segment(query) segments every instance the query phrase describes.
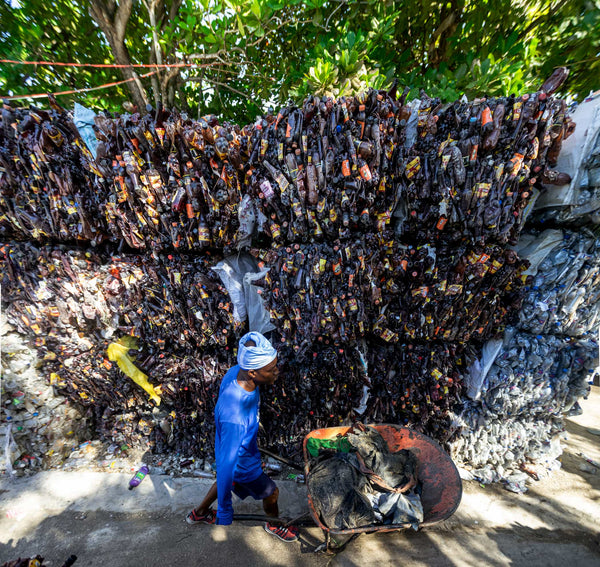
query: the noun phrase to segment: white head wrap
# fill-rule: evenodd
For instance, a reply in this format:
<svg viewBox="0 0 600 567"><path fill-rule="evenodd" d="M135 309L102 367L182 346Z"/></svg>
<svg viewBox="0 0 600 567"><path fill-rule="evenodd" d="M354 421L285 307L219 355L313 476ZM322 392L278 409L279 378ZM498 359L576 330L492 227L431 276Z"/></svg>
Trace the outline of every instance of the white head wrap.
<svg viewBox="0 0 600 567"><path fill-rule="evenodd" d="M266 337L257 332L249 332L240 339L237 357L238 363L243 370L257 370L263 368L274 360L277 356L277 352ZM247 347L244 345L249 341L253 341L256 345Z"/></svg>

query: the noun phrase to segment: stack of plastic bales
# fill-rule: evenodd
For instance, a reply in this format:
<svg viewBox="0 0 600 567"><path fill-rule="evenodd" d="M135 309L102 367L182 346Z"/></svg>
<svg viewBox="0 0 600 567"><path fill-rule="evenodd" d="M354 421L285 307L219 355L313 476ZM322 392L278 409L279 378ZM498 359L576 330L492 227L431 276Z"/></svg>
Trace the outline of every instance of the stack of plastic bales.
<svg viewBox="0 0 600 567"><path fill-rule="evenodd" d="M146 115L96 116L97 155L87 150L68 113L52 101L50 110L4 108L0 133L0 230L4 237L30 241L3 245L3 287L9 320L37 346L49 381L92 416L97 430L105 439L187 454L206 454L211 445L213 407L220 377L235 358L236 339L249 328L272 333L286 377L263 395L264 439L282 452L297 448L306 431L355 419L406 423L446 441L451 432L450 411L459 402L470 345L502 335L507 324L516 321L529 265L507 246L516 242L543 180L553 184L566 178L550 168L573 127L565 116L566 102L551 96L567 76L561 68L534 94L443 103L424 94L410 103L393 88L336 99L308 97L301 107L290 105L243 128L207 116L195 122L182 113L160 109ZM252 257L245 264L227 254L248 248Z"/></svg>
<svg viewBox="0 0 600 567"><path fill-rule="evenodd" d="M571 176L570 183L547 187L536 203L536 209L533 214L535 222L577 228L585 224L593 228L600 224L600 90L584 100L572 113L572 119L583 127L577 129L571 137L564 141L561 153L558 157L557 168Z"/></svg>
<svg viewBox="0 0 600 567"><path fill-rule="evenodd" d="M600 241L591 230L597 225L596 178L598 143L600 132L600 101L592 97L577 108L572 119L588 126L567 141L558 162L573 178L571 184L547 189L537 202L528 227L515 248L520 256L530 262L530 268L523 272L525 293L518 321L505 335L504 339L488 342L466 378L468 400L457 422L461 432L452 446L453 457L471 470L474 476L485 482L503 480L511 490L524 491L527 476L539 477L543 472L560 466L560 435L564 430L564 417L581 411L576 400L587 395L598 364L598 330L600 326Z"/></svg>

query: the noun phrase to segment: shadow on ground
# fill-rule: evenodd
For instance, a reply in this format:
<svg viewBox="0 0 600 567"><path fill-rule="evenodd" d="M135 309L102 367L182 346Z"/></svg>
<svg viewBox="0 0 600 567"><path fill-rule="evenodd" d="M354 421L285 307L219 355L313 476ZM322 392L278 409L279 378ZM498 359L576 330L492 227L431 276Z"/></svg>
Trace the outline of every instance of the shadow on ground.
<svg viewBox="0 0 600 567"><path fill-rule="evenodd" d="M321 542L320 531L313 529L303 530L300 543L288 544L279 541L266 533L259 524L248 525L218 526L188 526L180 514L130 514L99 512L82 513L66 510L59 514L43 519L32 532L16 541L11 539L0 545L0 564L8 560L39 554L51 565L60 566L71 553L78 556L76 565L91 566L129 567L214 564L215 560L221 565L231 566L244 565L297 565L315 567L327 565L329 558L313 553L313 548Z"/></svg>
<svg viewBox="0 0 600 567"><path fill-rule="evenodd" d="M533 567L587 567L600 564L600 537L598 531L600 512L600 472L582 458L580 452L600 462L600 436L593 434L600 429L600 393L596 387L592 397L584 405L584 415L567 421L568 437L564 443L563 468L549 477L531 484L528 493L520 495L506 491L501 485L482 487L474 482L464 482L463 502L456 513L447 521L423 530L364 535L352 541L343 552L331 558L312 552L325 539L318 528L302 528L300 543L286 544L267 534L259 523L239 523L229 526L188 526L184 521L185 513L200 500L212 481L192 478L150 477L132 492L126 489L130 474L54 473L0 486L0 563L21 557L44 556L50 565L59 567L71 553L78 556L76 566L140 567L219 564L229 567L244 566L357 567L402 565L406 567L520 566ZM306 510L306 496L303 487L284 481L280 486L282 512L296 517ZM262 513L260 503L236 502L237 513Z"/></svg>

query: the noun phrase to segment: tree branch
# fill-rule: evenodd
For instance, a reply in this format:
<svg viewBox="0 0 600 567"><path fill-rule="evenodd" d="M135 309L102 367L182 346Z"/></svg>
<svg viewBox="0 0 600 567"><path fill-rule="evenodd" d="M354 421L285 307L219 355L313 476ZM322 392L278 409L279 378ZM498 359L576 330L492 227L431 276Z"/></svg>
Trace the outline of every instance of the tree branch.
<svg viewBox="0 0 600 567"><path fill-rule="evenodd" d="M174 0L169 11L169 14L168 21L174 21L177 15L183 1L184 0ZM162 22L161 29L164 27L164 22ZM166 14L166 11L163 13Z"/></svg>
<svg viewBox="0 0 600 567"><path fill-rule="evenodd" d="M189 77L184 80L191 82L199 82L206 81L212 84L224 87L250 100L252 98L248 94L244 93L225 83L206 77L197 77Z"/></svg>
<svg viewBox="0 0 600 567"><path fill-rule="evenodd" d="M433 33L431 37L430 46L429 51L433 50L436 41L438 37L450 27L454 22L456 18L456 13L451 12L442 22L438 27Z"/></svg>
<svg viewBox="0 0 600 567"><path fill-rule="evenodd" d="M200 59L218 59L222 61L221 56L224 52L224 50L220 50L219 52L213 53L204 54L200 53L188 55L187 58L191 60Z"/></svg>
<svg viewBox="0 0 600 567"><path fill-rule="evenodd" d="M336 12L338 10L345 4L347 3L347 0L340 0L340 2L337 7L333 10L327 19L323 28L326 32L330 32L329 23L330 20Z"/></svg>
<svg viewBox="0 0 600 567"><path fill-rule="evenodd" d="M152 88L154 96L155 105L157 108L160 101L161 101L160 86L159 81L160 83L160 78L159 69L157 68L155 74L151 75L150 79L151 79ZM154 51L151 51L150 58L150 63L156 63L155 55Z"/></svg>
<svg viewBox="0 0 600 567"><path fill-rule="evenodd" d="M131 65L131 59L124 40L128 21L131 15L132 7L132 0L125 0L119 5L113 0L90 0L89 7L89 14L100 28L109 43L114 59L119 65ZM120 70L125 79L136 79L126 84L131 94L134 103L140 112L144 113L147 100L145 90L132 67L125 67Z"/></svg>
<svg viewBox="0 0 600 567"><path fill-rule="evenodd" d="M102 30L103 30L111 25L111 18L107 10L107 7L98 0L92 0L89 7L89 11L92 18Z"/></svg>
<svg viewBox="0 0 600 567"><path fill-rule="evenodd" d="M434 32L427 47L428 65L432 65L437 66L443 59L446 48L447 39L453 34L457 27L465 4L459 0L451 0L448 13L444 9L441 14L442 22Z"/></svg>
<svg viewBox="0 0 600 567"><path fill-rule="evenodd" d="M180 68L176 68L169 71L163 78L161 82L161 94L164 101L167 89L171 81L177 77L180 73Z"/></svg>
<svg viewBox="0 0 600 567"><path fill-rule="evenodd" d="M293 22L297 25L300 24L309 23L309 20L295 20L293 18L283 21L278 25L276 27L265 32L263 36L257 39L253 42L245 45L247 47L251 47L255 46L264 40L270 34L272 34L277 31L284 26L289 24L289 23ZM343 0L344 2L347 0Z"/></svg>
<svg viewBox="0 0 600 567"><path fill-rule="evenodd" d="M126 31L126 27L130 17L132 9L132 0L123 0L121 4L118 6L116 15L114 21L113 25L115 30L116 39L120 42L124 41Z"/></svg>

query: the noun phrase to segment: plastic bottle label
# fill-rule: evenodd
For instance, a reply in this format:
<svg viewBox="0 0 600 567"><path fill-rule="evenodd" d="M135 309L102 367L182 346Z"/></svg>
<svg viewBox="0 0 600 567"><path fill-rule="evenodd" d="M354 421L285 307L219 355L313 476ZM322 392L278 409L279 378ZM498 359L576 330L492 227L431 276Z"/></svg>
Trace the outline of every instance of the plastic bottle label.
<svg viewBox="0 0 600 567"><path fill-rule="evenodd" d="M397 339L397 334L388 329L386 329L380 334L381 338L387 342L390 342L396 339Z"/></svg>
<svg viewBox="0 0 600 567"><path fill-rule="evenodd" d="M448 285L445 295L456 295L462 292L463 286L464 285L458 284L453 284L449 286Z"/></svg>
<svg viewBox="0 0 600 567"><path fill-rule="evenodd" d="M422 286L418 288L411 291L413 297L419 297L417 296L423 297L427 297L429 290L430 289L426 286Z"/></svg>
<svg viewBox="0 0 600 567"><path fill-rule="evenodd" d="M492 261L492 265L489 269L490 274L494 274L495 273L501 268L503 264L497 261L498 260L494 260Z"/></svg>
<svg viewBox="0 0 600 567"><path fill-rule="evenodd" d="M278 184L280 187L282 193L284 193L287 189L289 187L289 183L283 174L278 174L276 179Z"/></svg>
<svg viewBox="0 0 600 567"><path fill-rule="evenodd" d="M271 199L274 195L274 192L272 187L269 181L265 179L260 183L260 187L264 196L267 200Z"/></svg>
<svg viewBox="0 0 600 567"><path fill-rule="evenodd" d="M351 174L350 168L349 161L350 160L346 159L342 161L342 173L344 177L349 177Z"/></svg>
<svg viewBox="0 0 600 567"><path fill-rule="evenodd" d="M371 172L369 168L368 164L365 163L359 170L361 177L366 181L370 181L372 178Z"/></svg>
<svg viewBox="0 0 600 567"><path fill-rule="evenodd" d="M492 122L492 116L490 108L487 105L482 112L481 119L481 121L482 127L486 125L491 122Z"/></svg>
<svg viewBox="0 0 600 567"><path fill-rule="evenodd" d="M280 229L279 225L274 222L270 224L270 229L272 237L276 239L280 237Z"/></svg>
<svg viewBox="0 0 600 567"><path fill-rule="evenodd" d="M446 217L442 216L441 216L438 221L436 225L436 228L439 230L443 230L446 224L448 219Z"/></svg>
<svg viewBox="0 0 600 567"><path fill-rule="evenodd" d="M407 164L405 172L408 179L410 179L416 175L419 171L421 167L420 162L420 157L418 156Z"/></svg>
<svg viewBox="0 0 600 567"><path fill-rule="evenodd" d="M200 243L209 243L210 241L210 229L206 226L202 227L201 225L198 229L198 239ZM201 298L202 296L202 291L201 293ZM208 298L208 296L205 297Z"/></svg>
<svg viewBox="0 0 600 567"><path fill-rule="evenodd" d="M478 198L482 198L486 197L489 193L491 185L490 183L478 183L475 187L475 194Z"/></svg>
<svg viewBox="0 0 600 567"><path fill-rule="evenodd" d="M516 121L520 119L521 113L522 101L518 101L514 103L513 108L513 121Z"/></svg>
<svg viewBox="0 0 600 567"><path fill-rule="evenodd" d="M431 375L435 380L439 380L443 375L441 371L440 371L436 368L435 368L431 371Z"/></svg>
<svg viewBox="0 0 600 567"><path fill-rule="evenodd" d="M474 163L477 159L478 149L478 144L473 144L470 151L469 156L469 161Z"/></svg>

